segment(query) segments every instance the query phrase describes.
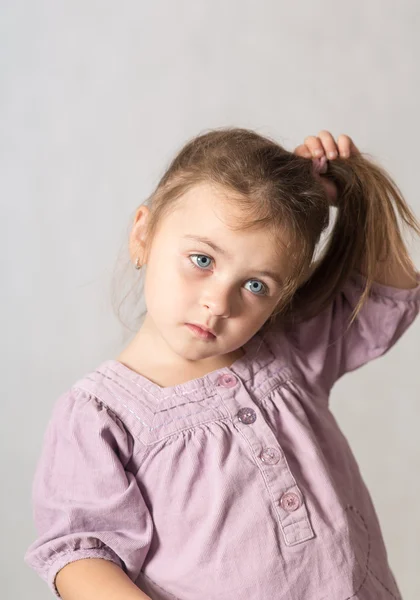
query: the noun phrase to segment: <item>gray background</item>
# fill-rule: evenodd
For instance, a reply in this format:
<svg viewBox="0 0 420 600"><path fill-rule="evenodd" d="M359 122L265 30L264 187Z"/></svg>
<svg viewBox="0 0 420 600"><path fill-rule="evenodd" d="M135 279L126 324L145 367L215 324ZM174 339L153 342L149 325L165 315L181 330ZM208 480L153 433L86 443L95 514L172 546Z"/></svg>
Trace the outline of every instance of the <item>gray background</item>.
<svg viewBox="0 0 420 600"><path fill-rule="evenodd" d="M205 129L225 125L250 127L274 137L290 150L322 129L351 135L360 149L373 155L394 177L418 218L420 214L418 187L419 121L419 4L415 1L292 2L231 0L142 2L13 0L0 2L1 132L2 319L7 341L3 344L2 463L3 468L1 577L3 598L40 600L52 597L46 586L23 562L23 555L35 535L31 515L30 492L33 472L53 403L74 381L106 359L115 358L128 339L112 310L110 296L111 278L117 256L125 244L136 206L142 203L182 142ZM405 599L420 599L420 484L419 319L387 355L344 378L333 388L332 407L353 448L379 514L391 564ZM420 265L419 247L411 244L415 264Z"/></svg>

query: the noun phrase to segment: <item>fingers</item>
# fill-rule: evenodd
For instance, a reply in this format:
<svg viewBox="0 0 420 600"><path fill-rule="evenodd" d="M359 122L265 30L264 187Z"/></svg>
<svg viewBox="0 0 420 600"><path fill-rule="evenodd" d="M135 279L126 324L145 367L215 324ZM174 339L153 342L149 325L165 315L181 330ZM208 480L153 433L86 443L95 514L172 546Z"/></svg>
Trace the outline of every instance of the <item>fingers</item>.
<svg viewBox="0 0 420 600"><path fill-rule="evenodd" d="M305 158L311 158L312 156L310 149L304 144L300 144L302 145L297 146L293 152L296 154Z"/></svg>
<svg viewBox="0 0 420 600"><path fill-rule="evenodd" d="M336 144L333 137L331 133L325 130L319 131L318 137L313 136L309 136L304 140L306 145L310 148L311 152L314 157L320 157L324 155L329 159L333 159L337 157L338 151Z"/></svg>
<svg viewBox="0 0 420 600"><path fill-rule="evenodd" d="M344 134L339 135L336 143L331 133L325 130L321 130L318 134L318 136L308 136L304 139L304 143L298 146L294 151L295 154L308 158L319 158L323 156L326 156L328 160L332 160L340 156L340 158L347 158L351 155L359 153L359 151L350 137Z"/></svg>
<svg viewBox="0 0 420 600"><path fill-rule="evenodd" d="M344 134L338 135L337 141L340 154L341 157L346 158L351 155L355 154L359 154L359 151L350 137Z"/></svg>

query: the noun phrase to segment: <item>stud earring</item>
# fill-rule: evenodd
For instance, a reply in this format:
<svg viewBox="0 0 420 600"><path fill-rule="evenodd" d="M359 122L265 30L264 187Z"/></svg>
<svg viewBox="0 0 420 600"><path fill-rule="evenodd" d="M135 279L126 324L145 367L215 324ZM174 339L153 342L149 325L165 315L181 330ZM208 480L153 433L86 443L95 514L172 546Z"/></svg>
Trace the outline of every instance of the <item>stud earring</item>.
<svg viewBox="0 0 420 600"><path fill-rule="evenodd" d="M135 267L136 269L140 269L141 267L140 261L138 257L137 256L135 263Z"/></svg>

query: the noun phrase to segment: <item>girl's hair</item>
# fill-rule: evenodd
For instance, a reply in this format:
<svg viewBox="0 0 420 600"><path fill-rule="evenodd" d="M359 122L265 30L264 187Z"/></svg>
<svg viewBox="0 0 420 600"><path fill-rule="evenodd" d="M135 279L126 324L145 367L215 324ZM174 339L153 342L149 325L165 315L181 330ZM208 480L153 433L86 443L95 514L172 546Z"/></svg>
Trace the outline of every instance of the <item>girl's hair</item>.
<svg viewBox="0 0 420 600"><path fill-rule="evenodd" d="M144 204L148 204L150 212L146 243L146 256L159 223L175 208L182 195L198 184L207 183L226 193L226 206L238 207L241 219L233 228L237 230L265 228L272 237L275 248L280 253L286 249L293 272L285 281L282 297L266 324L270 324L281 318L282 322L296 322L315 316L329 304L353 271L363 267L366 285L349 323L357 316L368 294L374 278L378 261L386 261L390 255L397 259L402 269L406 271L414 266L404 245L397 220L397 216L416 233L420 235L420 226L391 177L365 154L359 153L344 159L339 157L328 163L328 172L322 176L334 182L338 191L336 207L331 207L324 188L318 177L314 175L312 159L299 156L285 149L275 141L251 130L240 128L222 128L211 130L192 139L185 144L170 164L154 191ZM330 224L331 214L335 209L336 218L320 258L314 260L321 238Z"/></svg>

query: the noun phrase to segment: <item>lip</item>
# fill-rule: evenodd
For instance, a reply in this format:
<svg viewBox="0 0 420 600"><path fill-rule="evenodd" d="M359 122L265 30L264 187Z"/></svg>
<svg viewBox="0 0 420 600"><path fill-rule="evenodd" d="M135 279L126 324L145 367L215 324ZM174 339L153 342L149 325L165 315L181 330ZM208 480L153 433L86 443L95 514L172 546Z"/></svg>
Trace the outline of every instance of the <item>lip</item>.
<svg viewBox="0 0 420 600"><path fill-rule="evenodd" d="M186 324L195 334L204 339L213 339L217 336L212 332L212 330L206 328L200 325L191 323L186 323Z"/></svg>

